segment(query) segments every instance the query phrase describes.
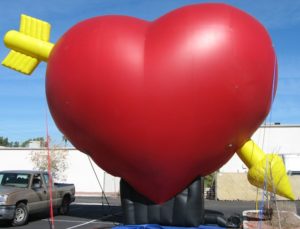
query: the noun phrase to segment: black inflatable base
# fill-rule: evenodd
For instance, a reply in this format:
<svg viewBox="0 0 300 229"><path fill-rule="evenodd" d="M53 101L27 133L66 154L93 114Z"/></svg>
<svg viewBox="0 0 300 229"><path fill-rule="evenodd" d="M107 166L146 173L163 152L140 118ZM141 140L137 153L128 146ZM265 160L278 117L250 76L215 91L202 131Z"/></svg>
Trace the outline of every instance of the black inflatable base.
<svg viewBox="0 0 300 229"><path fill-rule="evenodd" d="M204 223L204 202L203 193L204 185L202 177L198 177L190 186L165 203L161 204L156 204L135 191L123 178L120 182L120 190L123 215L123 223L126 225L149 224L157 224L165 226L192 227L196 227Z"/></svg>

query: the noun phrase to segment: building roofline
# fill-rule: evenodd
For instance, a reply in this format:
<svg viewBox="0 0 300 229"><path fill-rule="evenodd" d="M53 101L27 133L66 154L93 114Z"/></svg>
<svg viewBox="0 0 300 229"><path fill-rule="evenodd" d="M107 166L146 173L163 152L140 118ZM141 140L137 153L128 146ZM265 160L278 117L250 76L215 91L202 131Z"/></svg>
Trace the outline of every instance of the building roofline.
<svg viewBox="0 0 300 229"><path fill-rule="evenodd" d="M276 123L271 123L263 124L259 127L261 128L300 128L300 124L282 124L278 122L274 122Z"/></svg>
<svg viewBox="0 0 300 229"><path fill-rule="evenodd" d="M39 170L14 170L8 169L10 170L0 170L0 172L13 173L20 173L29 174L33 175L31 174L42 173L47 173L47 171Z"/></svg>
<svg viewBox="0 0 300 229"><path fill-rule="evenodd" d="M21 147L0 147L0 151L3 150L18 150L20 151L25 150L38 151L36 150L41 151L48 151L48 149L43 147L44 148L37 148ZM52 150L58 150L56 151L62 150L60 151L67 150L65 151L78 150L74 147L70 147L64 148L66 147L62 147L60 148L50 148L50 152Z"/></svg>
<svg viewBox="0 0 300 229"><path fill-rule="evenodd" d="M263 124L258 128L300 128L300 124L284 124L277 122L273 123L269 123ZM6 147L0 146L0 151L5 150L20 150L18 151L25 150L30 150L34 151L36 150L43 151L47 151L48 149L44 147L38 148L20 147ZM74 147L60 147L58 148L50 148L50 150L64 150L71 151L78 150Z"/></svg>

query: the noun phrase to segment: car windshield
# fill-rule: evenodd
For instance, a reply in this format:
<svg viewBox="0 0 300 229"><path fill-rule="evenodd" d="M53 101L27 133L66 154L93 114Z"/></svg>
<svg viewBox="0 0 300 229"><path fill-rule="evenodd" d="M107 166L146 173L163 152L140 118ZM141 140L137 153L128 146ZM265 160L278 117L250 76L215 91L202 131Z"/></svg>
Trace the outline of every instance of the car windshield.
<svg viewBox="0 0 300 229"><path fill-rule="evenodd" d="M5 186L10 186L20 188L27 188L29 184L30 176L29 174L19 173L1 173L0 171L0 185Z"/></svg>

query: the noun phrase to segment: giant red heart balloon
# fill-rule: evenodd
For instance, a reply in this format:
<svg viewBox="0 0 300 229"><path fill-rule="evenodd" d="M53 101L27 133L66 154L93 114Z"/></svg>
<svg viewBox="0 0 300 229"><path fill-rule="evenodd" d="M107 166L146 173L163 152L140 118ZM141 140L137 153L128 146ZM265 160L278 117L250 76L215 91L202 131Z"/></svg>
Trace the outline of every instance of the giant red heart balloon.
<svg viewBox="0 0 300 229"><path fill-rule="evenodd" d="M46 88L48 103L53 117L58 127L78 149L88 154L105 170L128 181L135 189L155 202L164 202L186 187L195 177L207 175L222 166L243 143L248 139L264 120L269 111L277 78L275 55L270 38L263 26L252 17L233 7L222 4L199 4L184 7L171 12L152 22L125 16L100 16L80 22L64 34L55 46L48 61Z"/></svg>

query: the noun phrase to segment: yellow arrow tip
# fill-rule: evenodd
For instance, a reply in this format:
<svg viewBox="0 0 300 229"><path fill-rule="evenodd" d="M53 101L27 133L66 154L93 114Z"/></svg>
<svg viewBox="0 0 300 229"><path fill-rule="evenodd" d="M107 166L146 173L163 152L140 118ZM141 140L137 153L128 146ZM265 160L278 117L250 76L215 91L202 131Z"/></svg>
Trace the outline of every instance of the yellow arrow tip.
<svg viewBox="0 0 300 229"><path fill-rule="evenodd" d="M281 157L275 154L269 154L264 156L266 157L253 167L251 167L248 173L248 179L251 184L262 189L267 188L268 191L279 195L287 198L291 200L295 200L295 197L293 193L291 184L289 179L286 173L285 167Z"/></svg>

